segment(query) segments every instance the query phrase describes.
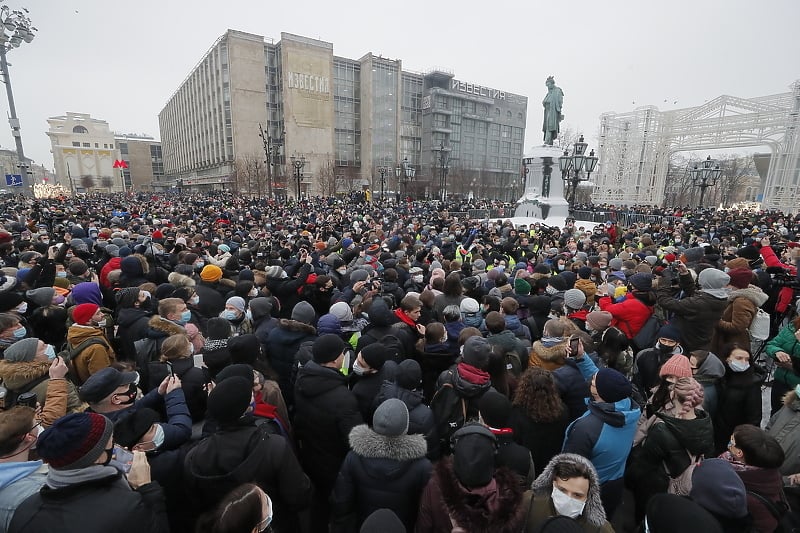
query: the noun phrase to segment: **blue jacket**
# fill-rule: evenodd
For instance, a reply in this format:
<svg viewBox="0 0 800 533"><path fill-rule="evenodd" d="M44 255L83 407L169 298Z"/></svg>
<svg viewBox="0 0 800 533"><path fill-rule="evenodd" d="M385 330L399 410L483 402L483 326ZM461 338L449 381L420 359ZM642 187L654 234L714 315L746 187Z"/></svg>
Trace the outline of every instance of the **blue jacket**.
<svg viewBox="0 0 800 533"><path fill-rule="evenodd" d="M578 454L590 460L596 468L601 483L615 480L623 477L627 458L630 453L640 414L640 409L629 397L612 404L588 401L588 410L583 416L570 424L567 429L562 452ZM578 368L585 379L589 379L599 370L589 357L584 357L580 360L576 360Z"/></svg>
<svg viewBox="0 0 800 533"><path fill-rule="evenodd" d="M7 531L14 513L20 503L40 489L45 482L47 469L41 461L27 461L25 462L18 462L0 463L0 531Z"/></svg>

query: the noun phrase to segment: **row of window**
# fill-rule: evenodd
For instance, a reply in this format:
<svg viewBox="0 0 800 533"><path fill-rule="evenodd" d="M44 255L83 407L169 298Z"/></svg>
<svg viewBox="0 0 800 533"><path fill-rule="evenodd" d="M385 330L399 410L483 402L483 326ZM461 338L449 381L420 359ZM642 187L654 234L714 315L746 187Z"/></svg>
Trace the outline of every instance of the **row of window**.
<svg viewBox="0 0 800 533"><path fill-rule="evenodd" d="M78 147L91 148L93 143L85 142L83 143L74 141L72 143L72 147ZM103 149L114 149L114 144L103 143ZM100 148L100 143L94 143L94 148Z"/></svg>

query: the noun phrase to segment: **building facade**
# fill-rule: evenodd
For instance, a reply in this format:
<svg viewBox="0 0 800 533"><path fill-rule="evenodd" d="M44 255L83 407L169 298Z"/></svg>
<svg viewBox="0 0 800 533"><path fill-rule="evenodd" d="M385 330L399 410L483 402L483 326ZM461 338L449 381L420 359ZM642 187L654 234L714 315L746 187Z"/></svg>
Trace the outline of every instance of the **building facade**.
<svg viewBox="0 0 800 533"><path fill-rule="evenodd" d="M366 54L358 60L335 56L331 43L282 32L279 42L266 42L262 36L229 30L219 38L158 114L164 157L164 182L185 188L206 190L233 188L245 193L291 196L344 193L358 190L435 197L442 194L488 196L510 200L518 192L527 105L526 97L455 79L453 74L439 70L424 74L403 70L402 60ZM415 167L414 180L407 180L399 170L403 164Z"/></svg>
<svg viewBox="0 0 800 533"><path fill-rule="evenodd" d="M57 183L74 192L98 191L103 192L122 192L124 188L122 178L118 170L114 168L114 161L120 159L120 153L115 144L114 135L106 121L93 118L88 114L67 112L67 115L51 117L47 120L49 127L47 134L50 138Z"/></svg>
<svg viewBox="0 0 800 533"><path fill-rule="evenodd" d="M158 191L167 189L173 185L164 180L164 169L161 143L150 136L137 134L115 134L115 142L120 154L120 159L126 162L127 168L117 169L123 176L125 183L126 190L139 191Z"/></svg>

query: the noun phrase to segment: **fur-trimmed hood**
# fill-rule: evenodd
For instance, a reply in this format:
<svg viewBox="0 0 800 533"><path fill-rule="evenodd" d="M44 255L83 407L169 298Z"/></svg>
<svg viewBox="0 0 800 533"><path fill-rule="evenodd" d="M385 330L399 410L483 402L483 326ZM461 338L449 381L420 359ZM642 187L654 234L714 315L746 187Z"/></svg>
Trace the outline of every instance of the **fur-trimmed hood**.
<svg viewBox="0 0 800 533"><path fill-rule="evenodd" d="M589 487L589 492L582 516L590 525L600 528L606 523L606 517L600 495L600 486L599 479L593 465L588 459L576 454L565 453L554 456L542 472L533 482L531 488L534 493L534 497L550 497L553 487L554 469L556 464L563 463L581 464L587 468L591 477Z"/></svg>
<svg viewBox="0 0 800 533"><path fill-rule="evenodd" d="M352 429L349 436L350 446L354 453L365 458L376 459L391 459L399 461L408 461L423 458L427 452L427 446L424 436L420 434L404 435L393 437L388 437L377 433L366 424L361 424Z"/></svg>
<svg viewBox="0 0 800 533"><path fill-rule="evenodd" d="M567 357L566 350L568 342L565 340L548 347L543 344L542 341L538 340L533 343L531 350L538 356L540 360L550 362L561 365L565 363Z"/></svg>
<svg viewBox="0 0 800 533"><path fill-rule="evenodd" d="M7 387L12 390L18 390L23 388L32 381L48 374L50 365L50 362L26 361L15 362L4 360L0 360L0 378Z"/></svg>
<svg viewBox="0 0 800 533"><path fill-rule="evenodd" d="M194 287L196 284L195 280L189 276L184 275L177 272L171 272L168 276L168 282L177 288L182 287Z"/></svg>
<svg viewBox="0 0 800 533"><path fill-rule="evenodd" d="M301 322L295 320L287 319L280 319L278 327L286 330L291 331L303 332L312 335L316 335L316 328L312 325Z"/></svg>
<svg viewBox="0 0 800 533"><path fill-rule="evenodd" d="M768 295L763 292L759 287L752 285L745 288L734 290L729 294L728 299L729 301L733 301L734 299L742 297L747 299L760 308L768 299Z"/></svg>
<svg viewBox="0 0 800 533"><path fill-rule="evenodd" d="M185 329L179 325L166 319L165 319L158 315L153 315L148 322L149 328L159 333L165 334L167 336L171 336L186 333Z"/></svg>

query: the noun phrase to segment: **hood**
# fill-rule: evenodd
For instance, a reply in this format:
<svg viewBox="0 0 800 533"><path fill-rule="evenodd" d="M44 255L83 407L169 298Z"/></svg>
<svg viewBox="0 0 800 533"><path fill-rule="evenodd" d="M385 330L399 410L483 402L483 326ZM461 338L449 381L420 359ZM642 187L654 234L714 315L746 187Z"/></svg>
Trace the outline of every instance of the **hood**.
<svg viewBox="0 0 800 533"><path fill-rule="evenodd" d="M75 324L70 326L67 333L67 341L72 346L76 346L90 338L96 337L102 339L107 344L108 344L103 334L103 332L100 328L85 326Z"/></svg>
<svg viewBox="0 0 800 533"><path fill-rule="evenodd" d="M746 288L734 290L728 296L728 300L732 301L737 298L745 298L752 302L756 307L760 307L770 298L758 287L751 285Z"/></svg>
<svg viewBox="0 0 800 533"><path fill-rule="evenodd" d="M496 334L491 334L486 338L490 345L496 345L501 347L504 352L516 350L518 346L517 339L512 330L506 329L501 332Z"/></svg>
<svg viewBox="0 0 800 533"><path fill-rule="evenodd" d="M381 386L377 402L378 405L387 399L391 398L395 398L404 402L409 412L409 413L415 408L423 403L423 396L419 393L401 387L394 382L384 381Z"/></svg>
<svg viewBox="0 0 800 533"><path fill-rule="evenodd" d="M351 431L349 437L350 446L354 453L364 458L377 459L389 459L395 461L409 461L425 457L427 450L427 445L424 436L420 434L404 435L393 437L388 437L377 433L366 424L355 426Z"/></svg>
<svg viewBox="0 0 800 533"><path fill-rule="evenodd" d="M377 327L383 327L392 325L396 321L393 314L386 304L384 300L380 298L375 298L368 312L368 316L371 324Z"/></svg>
<svg viewBox="0 0 800 533"><path fill-rule="evenodd" d="M8 388L12 390L19 390L32 381L48 374L50 365L50 362L43 362L29 361L15 362L4 360L0 360L0 377Z"/></svg>
<svg viewBox="0 0 800 533"><path fill-rule="evenodd" d="M196 283L194 279L189 276L184 275L177 272L171 272L168 276L168 282L177 288L180 287L194 287Z"/></svg>
<svg viewBox="0 0 800 533"><path fill-rule="evenodd" d="M554 363L559 365L563 365L567 357L566 353L567 341L561 341L549 347L539 341L534 342L531 350L538 356L540 360Z"/></svg>
<svg viewBox="0 0 800 533"><path fill-rule="evenodd" d="M694 455L698 455L708 448L708 443L713 441L714 437L713 428L710 416L704 410L696 409L696 419L680 419L661 413L656 413L656 416L666 425L682 446Z"/></svg>
<svg viewBox="0 0 800 533"><path fill-rule="evenodd" d="M611 403L589 401L587 414L592 414L599 417L604 423L617 428L623 427L627 424L636 423L639 418L641 413L639 409L628 397L613 404Z"/></svg>
<svg viewBox="0 0 800 533"><path fill-rule="evenodd" d="M506 329L513 331L518 330L522 325L520 319L515 315L505 315L504 317Z"/></svg>
<svg viewBox="0 0 800 533"><path fill-rule="evenodd" d="M103 307L102 294L98 284L91 282L82 282L74 286L70 295L75 304L89 303L93 303L99 306Z"/></svg>
<svg viewBox="0 0 800 533"><path fill-rule="evenodd" d="M312 360L307 363L300 369L296 383L296 390L298 394L309 397L315 397L326 393L338 387L347 387L347 378L339 372L333 369L322 366Z"/></svg>
<svg viewBox="0 0 800 533"><path fill-rule="evenodd" d="M278 334L281 332L288 334L296 334L301 337L311 335L316 336L317 332L315 327L309 324L290 319L281 319L276 328L269 335Z"/></svg>
<svg viewBox="0 0 800 533"><path fill-rule="evenodd" d="M725 375L726 370L725 366L715 354L710 353L698 368L698 370L694 377L701 382L709 380L716 380Z"/></svg>
<svg viewBox="0 0 800 533"><path fill-rule="evenodd" d="M461 376L458 368L455 368L453 375L453 385L459 395L467 399L471 399L479 397L491 388L491 381L489 380L482 384L471 383Z"/></svg>
<svg viewBox="0 0 800 533"><path fill-rule="evenodd" d="M116 322L120 327L130 327L143 317L149 317L150 313L139 308L123 308L119 310Z"/></svg>
<svg viewBox="0 0 800 533"><path fill-rule="evenodd" d="M148 333L149 337L171 336L181 334L185 334L185 329L181 326L173 322L163 318L158 315L153 315L148 322L148 327L153 334Z"/></svg>
<svg viewBox="0 0 800 533"><path fill-rule="evenodd" d="M465 323L461 321L456 321L454 322L448 322L444 324L447 333L449 337L453 339L457 339L462 330L467 327Z"/></svg>
<svg viewBox="0 0 800 533"><path fill-rule="evenodd" d="M0 463L0 490L4 489L13 483L17 481L33 474L38 470L43 467L42 461L26 461L24 462L14 462ZM44 482L44 477L41 481Z"/></svg>
<svg viewBox="0 0 800 533"><path fill-rule="evenodd" d="M579 455L566 453L555 456L548 464L532 484L531 488L535 496L541 497L550 496L553 486L554 470L557 465L566 463L583 465L591 474L589 492L582 516L588 523L597 528L602 527L607 520L600 496L600 483L595 468L589 460Z"/></svg>
<svg viewBox="0 0 800 533"><path fill-rule="evenodd" d="M186 471L196 478L197 483L204 487L209 487L239 479L249 479L247 476L257 469L264 458L258 452L258 445L262 437L260 431L252 431L249 439L246 443L237 438L236 446L231 446L231 433L247 431L246 427L234 427L223 430L203 440L187 457L185 463ZM252 418L245 417L239 422L243 424L251 423Z"/></svg>

